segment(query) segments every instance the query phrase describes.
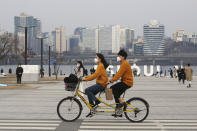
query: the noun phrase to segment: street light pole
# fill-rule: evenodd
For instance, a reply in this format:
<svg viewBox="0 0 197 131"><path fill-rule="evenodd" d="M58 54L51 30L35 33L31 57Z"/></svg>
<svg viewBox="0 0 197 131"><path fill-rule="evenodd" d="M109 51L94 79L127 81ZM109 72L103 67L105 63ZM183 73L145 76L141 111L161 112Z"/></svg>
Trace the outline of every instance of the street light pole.
<svg viewBox="0 0 197 131"><path fill-rule="evenodd" d="M50 55L51 51L50 53L51 49L51 46L49 46L49 77L51 77L51 73L50 62Z"/></svg>
<svg viewBox="0 0 197 131"><path fill-rule="evenodd" d="M49 37L38 37L36 38L41 40L41 73L40 71L41 75L41 79L43 76L43 40Z"/></svg>
<svg viewBox="0 0 197 131"><path fill-rule="evenodd" d="M41 38L41 68L43 72L43 38ZM43 74L41 72L41 77L43 77Z"/></svg>
<svg viewBox="0 0 197 131"><path fill-rule="evenodd" d="M27 27L23 27L25 28L25 65L27 65Z"/></svg>

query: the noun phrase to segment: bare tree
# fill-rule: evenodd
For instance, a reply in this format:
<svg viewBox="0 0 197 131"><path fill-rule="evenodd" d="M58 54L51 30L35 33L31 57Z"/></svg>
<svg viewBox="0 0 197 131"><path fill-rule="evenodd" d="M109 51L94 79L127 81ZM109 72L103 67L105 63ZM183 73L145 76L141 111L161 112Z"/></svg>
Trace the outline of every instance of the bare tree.
<svg viewBox="0 0 197 131"><path fill-rule="evenodd" d="M9 55L13 55L14 54L15 46L15 39L14 39L12 34L7 32L5 34L4 32L1 36L0 34L0 58L1 60L5 58Z"/></svg>
<svg viewBox="0 0 197 131"><path fill-rule="evenodd" d="M54 64L54 74L56 77L56 81L58 78L59 71L61 64L62 66L63 60L64 62L63 56L57 53L56 54L55 56L54 56L56 60L56 62Z"/></svg>

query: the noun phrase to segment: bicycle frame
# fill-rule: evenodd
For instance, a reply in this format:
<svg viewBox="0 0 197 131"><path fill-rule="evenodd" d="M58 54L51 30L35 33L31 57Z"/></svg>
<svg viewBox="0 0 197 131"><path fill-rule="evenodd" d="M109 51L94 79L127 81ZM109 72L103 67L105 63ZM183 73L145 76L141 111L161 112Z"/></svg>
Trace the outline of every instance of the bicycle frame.
<svg viewBox="0 0 197 131"><path fill-rule="evenodd" d="M86 105L90 110L94 110L93 109L91 105L91 103L90 105L88 101L86 101L86 99L79 93L82 93L86 95L85 93L80 90L79 91L79 86L80 82L79 82L75 91L74 95L75 97L78 96ZM114 109L113 111L108 111L100 110L102 111L97 111L95 112L99 112L110 113L115 112L115 110L115 109L116 107L112 105L116 105L118 103L109 104L105 102L102 100L101 99L100 95L102 94L100 93L98 98L97 98L100 102L104 104L106 106L99 106L100 108L111 107L113 109ZM136 110L135 107L134 107L131 105L127 103L126 104L126 105L131 107L131 110L126 110L124 111L123 109L123 112L132 112Z"/></svg>

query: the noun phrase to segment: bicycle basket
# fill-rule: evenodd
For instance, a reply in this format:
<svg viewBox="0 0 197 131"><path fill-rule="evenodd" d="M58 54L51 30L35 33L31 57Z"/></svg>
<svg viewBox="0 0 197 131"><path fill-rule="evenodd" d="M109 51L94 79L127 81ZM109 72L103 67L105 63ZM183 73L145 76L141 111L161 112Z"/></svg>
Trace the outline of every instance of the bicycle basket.
<svg viewBox="0 0 197 131"><path fill-rule="evenodd" d="M76 89L77 85L77 83L65 83L65 90L68 91L74 91Z"/></svg>
<svg viewBox="0 0 197 131"><path fill-rule="evenodd" d="M69 77L66 77L64 78L65 88L66 91L74 91L76 88L78 81L78 79L76 75L72 74L70 74Z"/></svg>

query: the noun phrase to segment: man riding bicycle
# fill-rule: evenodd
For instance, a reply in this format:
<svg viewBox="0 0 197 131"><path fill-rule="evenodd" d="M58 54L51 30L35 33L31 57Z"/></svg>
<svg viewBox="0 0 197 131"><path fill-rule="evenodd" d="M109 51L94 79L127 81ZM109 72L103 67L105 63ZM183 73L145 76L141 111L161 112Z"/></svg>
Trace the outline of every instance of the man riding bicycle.
<svg viewBox="0 0 197 131"><path fill-rule="evenodd" d="M118 54L117 61L119 61L121 63L120 68L117 73L110 81L110 83L112 83L116 81L120 78L121 78L121 82L119 82L115 84L110 87L112 90L116 104L116 110L121 108L123 107L125 103L123 101L120 97L122 94L123 93L128 89L133 86L133 77L132 70L130 64L126 61L127 55L127 54L124 50L120 50ZM112 115L115 116L120 116L120 117L123 115L117 115L116 113Z"/></svg>

